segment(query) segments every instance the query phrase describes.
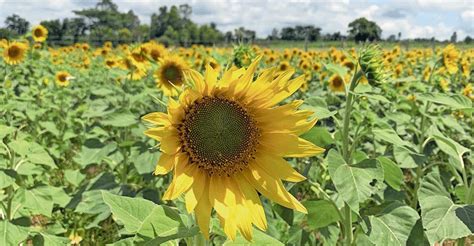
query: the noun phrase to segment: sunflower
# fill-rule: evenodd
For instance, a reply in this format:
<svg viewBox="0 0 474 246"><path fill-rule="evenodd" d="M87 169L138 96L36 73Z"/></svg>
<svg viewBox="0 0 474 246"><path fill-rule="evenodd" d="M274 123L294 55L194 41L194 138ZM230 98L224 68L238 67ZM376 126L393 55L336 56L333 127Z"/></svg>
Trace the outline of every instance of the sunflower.
<svg viewBox="0 0 474 246"><path fill-rule="evenodd" d="M48 35L48 31L44 26L40 25L36 26L32 29L32 36L35 42L43 42L47 39Z"/></svg>
<svg viewBox="0 0 474 246"><path fill-rule="evenodd" d="M454 74L458 72L458 62L457 64L460 55L459 52L453 44L450 44L443 49L443 63L444 65L447 69L450 74Z"/></svg>
<svg viewBox="0 0 474 246"><path fill-rule="evenodd" d="M16 65L22 62L25 57L26 51L28 48L27 44L18 42L13 42L9 44L8 44L4 50L3 54L3 58L6 63L12 65Z"/></svg>
<svg viewBox="0 0 474 246"><path fill-rule="evenodd" d="M334 92L345 92L345 86L344 79L340 76L341 75L335 74L334 75L330 77L329 82L329 88Z"/></svg>
<svg viewBox="0 0 474 246"><path fill-rule="evenodd" d="M58 71L55 76L56 80L56 84L59 86L65 87L69 85L69 80L71 79L71 75L66 71Z"/></svg>
<svg viewBox="0 0 474 246"><path fill-rule="evenodd" d="M165 95L169 96L173 96L178 95L178 88L184 84L184 70L188 69L188 65L180 58L177 56L170 56L160 61L160 66L154 73L154 77L158 87L163 91Z"/></svg>
<svg viewBox="0 0 474 246"><path fill-rule="evenodd" d="M317 119L309 120L313 112L297 110L303 101L294 101L281 106L276 105L297 91L304 82L303 76L290 80L293 73L289 71L276 76L276 68L265 69L255 81L254 74L261 58L260 56L246 69L231 69L226 71L218 81L218 71L207 65L204 76L193 70L186 70L186 77L194 83L194 87L185 89L180 96L179 101L169 98L168 113L156 112L143 116L144 120L156 126L145 131L146 135L159 141L162 153L155 170L154 175L165 175L173 170L173 179L162 199L172 200L183 194L188 212L194 211L200 230L209 239L209 221L213 207L226 234L230 239L235 240L237 229L249 241L252 237L252 224L264 231L267 225L264 211L257 191L264 196L283 206L305 213L306 209L296 198L286 191L282 181L298 182L306 179L291 167L284 157L310 157L325 151L298 136L312 128Z"/></svg>

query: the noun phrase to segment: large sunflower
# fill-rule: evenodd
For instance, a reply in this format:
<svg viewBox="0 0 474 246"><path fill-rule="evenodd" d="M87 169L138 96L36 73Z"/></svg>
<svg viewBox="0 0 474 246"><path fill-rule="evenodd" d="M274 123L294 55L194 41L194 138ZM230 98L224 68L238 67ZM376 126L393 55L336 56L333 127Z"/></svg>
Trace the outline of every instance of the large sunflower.
<svg viewBox="0 0 474 246"><path fill-rule="evenodd" d="M173 96L178 95L178 90L184 83L184 71L188 69L188 65L180 58L177 56L168 56L160 61L160 66L154 73L154 77L158 87L163 91L165 95L169 96Z"/></svg>
<svg viewBox="0 0 474 246"><path fill-rule="evenodd" d="M257 191L280 205L306 213L305 207L285 189L282 180L297 182L306 179L289 165L283 157L310 157L325 151L298 136L315 126L316 119L309 120L313 112L298 110L303 101L295 101L280 106L276 105L292 94L304 83L303 75L290 81L293 71L289 71L276 75L277 69L266 69L254 81L254 74L258 65L260 56L246 70L233 68L225 72L219 81L218 72L208 65L204 76L193 70L186 70L186 77L193 81L195 87L184 89L177 102L169 97L168 113L156 112L148 114L142 118L155 126L147 130L146 135L159 141L162 153L155 170L155 175L163 175L173 171L173 179L162 199L172 200L184 193L187 211L195 213L199 227L205 236L209 237L209 221L213 207L227 236L235 240L237 229L249 241L252 237L252 224L264 231L267 227L265 214Z"/></svg>
<svg viewBox="0 0 474 246"><path fill-rule="evenodd" d="M13 42L9 44L8 44L3 53L3 58L6 63L12 65L16 65L22 62L25 56L28 47L26 44L18 42Z"/></svg>
<svg viewBox="0 0 474 246"><path fill-rule="evenodd" d="M40 25L36 26L32 29L32 36L35 42L43 42L47 39L48 35L48 31L44 26Z"/></svg>

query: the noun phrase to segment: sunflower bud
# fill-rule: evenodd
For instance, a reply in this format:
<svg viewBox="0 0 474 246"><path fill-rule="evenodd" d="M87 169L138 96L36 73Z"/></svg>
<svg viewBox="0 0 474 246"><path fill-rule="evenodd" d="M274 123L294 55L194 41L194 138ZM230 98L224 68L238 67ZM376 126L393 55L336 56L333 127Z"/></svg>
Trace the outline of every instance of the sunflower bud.
<svg viewBox="0 0 474 246"><path fill-rule="evenodd" d="M370 84L377 83L384 83L388 79L388 75L386 71L384 71L383 64L383 55L381 50L379 46L375 45L369 45L362 50L359 57L359 64L362 71L365 76Z"/></svg>

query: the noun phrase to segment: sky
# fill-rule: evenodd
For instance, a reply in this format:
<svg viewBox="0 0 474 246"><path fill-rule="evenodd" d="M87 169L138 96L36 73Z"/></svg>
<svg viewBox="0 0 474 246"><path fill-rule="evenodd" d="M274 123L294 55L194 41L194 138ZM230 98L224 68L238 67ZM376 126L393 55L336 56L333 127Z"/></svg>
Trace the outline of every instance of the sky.
<svg viewBox="0 0 474 246"><path fill-rule="evenodd" d="M157 12L160 6L186 3L192 6L193 11L191 17L194 22L201 24L214 22L221 31L230 31L241 26L257 31L257 36L263 38L270 34L273 28L280 28L288 26L311 24L322 28L322 33L332 33L338 31L347 35L347 25L356 18L363 17L375 22L383 29L382 36L385 38L392 34L397 35L400 31L403 38L429 38L434 37L440 40L449 39L453 32L457 32L458 41L463 39L468 35L474 38L474 0L309 0L167 0L114 0L122 12L133 10L140 18L141 22L149 24L152 13ZM25 18L33 24L38 24L40 20L74 17L72 10L94 7L97 2L96 0L0 0L0 26L4 25L1 21L11 14L15 13Z"/></svg>

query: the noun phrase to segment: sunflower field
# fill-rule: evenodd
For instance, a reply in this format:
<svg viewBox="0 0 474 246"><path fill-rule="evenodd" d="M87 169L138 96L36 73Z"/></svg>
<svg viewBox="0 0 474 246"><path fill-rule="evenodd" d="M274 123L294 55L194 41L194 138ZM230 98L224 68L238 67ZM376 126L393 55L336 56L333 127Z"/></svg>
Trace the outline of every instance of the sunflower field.
<svg viewBox="0 0 474 246"><path fill-rule="evenodd" d="M30 33L32 40L0 40L0 245L374 245L470 245L474 243L473 114L474 49L451 44L433 48L382 47L373 44L344 49L329 48L304 51L296 48L277 49L241 44L230 47L167 47L154 41L125 45L108 42L99 48L82 42L68 47L48 47L46 38L48 30L38 25Z"/></svg>

